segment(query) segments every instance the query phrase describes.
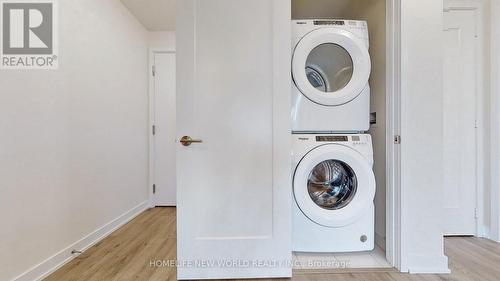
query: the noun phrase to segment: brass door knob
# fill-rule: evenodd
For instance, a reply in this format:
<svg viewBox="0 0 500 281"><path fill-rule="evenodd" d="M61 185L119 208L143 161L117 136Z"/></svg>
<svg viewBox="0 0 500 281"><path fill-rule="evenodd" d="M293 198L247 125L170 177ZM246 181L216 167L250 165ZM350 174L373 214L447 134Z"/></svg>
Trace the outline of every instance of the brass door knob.
<svg viewBox="0 0 500 281"><path fill-rule="evenodd" d="M193 139L189 136L183 136L180 141L180 143L184 146L189 146L194 143L202 143L203 141L201 140Z"/></svg>

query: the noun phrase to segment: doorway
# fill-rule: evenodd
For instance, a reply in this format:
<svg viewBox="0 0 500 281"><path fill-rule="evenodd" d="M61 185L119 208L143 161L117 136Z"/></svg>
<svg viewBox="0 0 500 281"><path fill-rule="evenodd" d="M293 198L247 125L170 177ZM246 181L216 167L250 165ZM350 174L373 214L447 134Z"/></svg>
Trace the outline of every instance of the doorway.
<svg viewBox="0 0 500 281"><path fill-rule="evenodd" d="M444 14L444 29L443 33L444 45L444 57L443 132L444 148L443 152L444 170L443 180L444 188L444 220L443 224L445 236L464 235L477 236L479 212L478 211L481 186L482 159L481 155L482 147L482 140L481 117L483 113L482 103L483 97L482 51L483 47L481 32L481 11L476 1L465 7L463 1L460 7L451 4L445 5Z"/></svg>
<svg viewBox="0 0 500 281"><path fill-rule="evenodd" d="M379 230L386 231L386 235L378 235L377 243L386 247L385 251L380 255L384 262L395 267L399 268L400 264L399 245L399 229L400 225L398 220L400 209L398 208L399 174L399 141L394 141L395 135L399 134L399 91L398 89L399 85L398 67L399 63L399 45L397 45L399 31L398 27L399 17L399 1L395 0L381 1L376 2L385 4L384 10L387 14L379 13L382 17L377 17L377 21L382 23L376 30L386 30L388 36L381 39L388 45L379 48L379 54L384 54L379 56L381 62L377 66L385 65L387 62L386 68L378 70L379 75L376 81L386 81L387 83L379 83L377 88L382 89L381 93L385 93L385 99L378 101L378 106L382 106L386 105L385 111L378 110L378 116L379 146L385 146L384 152L377 156L381 159L386 159L386 161L378 161L378 163L385 163L380 167L384 166L388 169L380 168L379 174L386 177L387 182L385 183L386 193L379 192L380 201L383 206L379 213L380 221L384 220L384 223L379 223ZM197 149L200 145L196 144L190 148ZM198 138L200 134L192 136ZM182 51L179 48L179 57ZM359 266L362 267L373 267L372 266ZM386 126L382 125L385 120ZM202 141L207 141L204 137Z"/></svg>
<svg viewBox="0 0 500 281"><path fill-rule="evenodd" d="M151 201L151 206L176 206L176 145L175 141L176 137L176 54L173 52L157 52L153 51L151 55L151 92L150 96L151 128L150 159Z"/></svg>
<svg viewBox="0 0 500 281"><path fill-rule="evenodd" d="M353 267L368 268L384 267L388 265L392 267L400 268L400 226L400 195L400 145L401 141L400 118L400 94L401 90L400 79L400 56L400 42L401 12L400 1L394 0L376 0L372 1L356 0L337 0L333 1L319 0L312 1L300 0L292 0L292 19L315 19L319 18L336 19L349 19L364 20L368 23L369 37L369 51L372 62L372 69L370 78L372 123L368 133L372 136L375 162L374 169L377 185L377 190L375 200L375 250L371 252L362 252L359 257L350 259ZM309 261L320 258L316 255L308 255L306 260L302 254L296 254L297 259ZM375 262L364 263L374 257Z"/></svg>

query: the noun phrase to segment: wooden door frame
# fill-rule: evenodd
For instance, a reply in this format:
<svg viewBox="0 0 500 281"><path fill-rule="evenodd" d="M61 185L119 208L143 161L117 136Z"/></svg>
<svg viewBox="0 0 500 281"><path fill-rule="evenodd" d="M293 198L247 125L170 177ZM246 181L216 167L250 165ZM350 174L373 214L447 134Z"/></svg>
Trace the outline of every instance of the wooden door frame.
<svg viewBox="0 0 500 281"><path fill-rule="evenodd" d="M176 50L172 48L150 48L148 52L148 68L149 86L148 91L149 105L148 132L149 148L148 146L149 156L148 169L149 173L148 178L148 204L150 208L156 207L156 203L155 196L153 188L155 178L155 174L154 172L155 168L154 161L155 152L153 128L155 124L155 78L154 74L155 54L176 54Z"/></svg>
<svg viewBox="0 0 500 281"><path fill-rule="evenodd" d="M475 236L488 238L489 234L485 224L485 208L484 203L485 195L485 182L486 174L484 173L485 167L485 156L484 158L485 147L484 143L485 139L485 101L485 90L483 85L485 80L484 71L484 28L482 19L484 14L483 1L479 0L452 0L450 1L444 0L444 12L453 11L476 11L476 24L475 28L476 32L475 53L477 57L477 65L475 70L477 83L476 88L477 95L476 98L475 110L476 128L475 134L476 140L475 157L476 165L476 191L475 205L476 211L476 217Z"/></svg>

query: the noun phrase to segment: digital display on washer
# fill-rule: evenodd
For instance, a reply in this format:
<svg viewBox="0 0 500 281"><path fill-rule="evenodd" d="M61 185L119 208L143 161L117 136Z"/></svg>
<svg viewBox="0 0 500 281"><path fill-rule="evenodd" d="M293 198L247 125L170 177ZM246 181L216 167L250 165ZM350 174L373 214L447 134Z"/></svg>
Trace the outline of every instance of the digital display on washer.
<svg viewBox="0 0 500 281"><path fill-rule="evenodd" d="M314 25L345 25L345 21L339 20L320 20L318 21L314 21Z"/></svg>
<svg viewBox="0 0 500 281"><path fill-rule="evenodd" d="M348 141L348 137L346 136L317 136L316 139L317 142L346 142Z"/></svg>

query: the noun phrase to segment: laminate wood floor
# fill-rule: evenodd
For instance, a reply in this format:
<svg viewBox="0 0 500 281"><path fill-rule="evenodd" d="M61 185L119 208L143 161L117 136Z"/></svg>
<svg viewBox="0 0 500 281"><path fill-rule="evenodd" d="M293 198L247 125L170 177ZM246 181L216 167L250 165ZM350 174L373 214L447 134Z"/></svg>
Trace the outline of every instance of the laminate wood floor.
<svg viewBox="0 0 500 281"><path fill-rule="evenodd" d="M176 254L176 223L175 208L155 208L145 212L49 276L45 281L68 281L72 280L99 281L115 280L120 281L136 280L155 281L177 280L175 267L164 265L151 267L150 262L160 260L161 263L175 260ZM294 274L293 281L393 281L397 280L408 281L432 281L445 280L468 281L500 281L500 245L488 240L476 238L445 238L445 251L449 258L452 275L414 275L404 274L389 270L369 272L357 271L325 274L321 272L312 273L300 272Z"/></svg>

